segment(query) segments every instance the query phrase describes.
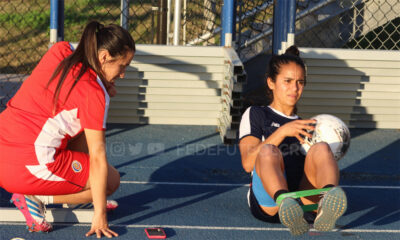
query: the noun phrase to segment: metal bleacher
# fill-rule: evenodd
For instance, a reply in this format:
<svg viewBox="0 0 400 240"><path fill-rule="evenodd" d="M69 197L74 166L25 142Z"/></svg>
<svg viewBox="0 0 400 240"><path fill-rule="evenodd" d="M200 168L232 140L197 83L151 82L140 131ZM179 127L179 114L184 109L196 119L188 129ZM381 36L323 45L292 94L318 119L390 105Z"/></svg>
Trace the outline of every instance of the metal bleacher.
<svg viewBox="0 0 400 240"><path fill-rule="evenodd" d="M304 118L311 117L321 112L335 115L342 119L349 127L356 128L387 128L400 129L400 68L399 70L400 57L397 51L354 50L352 49L333 49L301 48L301 55L305 61L308 68L307 79L308 83L304 91L302 98L299 103L299 114Z"/></svg>
<svg viewBox="0 0 400 240"><path fill-rule="evenodd" d="M247 79L244 68L236 53L232 48L217 47L167 46L155 45L137 45L137 51L131 65L127 70L124 79L116 82L118 94L111 101L108 123L154 124L199 125L216 125L224 142L229 143L235 140L240 119L242 83Z"/></svg>

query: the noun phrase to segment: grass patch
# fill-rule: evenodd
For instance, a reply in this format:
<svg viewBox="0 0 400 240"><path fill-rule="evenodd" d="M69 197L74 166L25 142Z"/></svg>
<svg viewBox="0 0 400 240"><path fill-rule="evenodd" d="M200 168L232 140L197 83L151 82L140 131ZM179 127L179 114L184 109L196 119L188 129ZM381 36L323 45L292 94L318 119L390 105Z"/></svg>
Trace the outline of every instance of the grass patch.
<svg viewBox="0 0 400 240"><path fill-rule="evenodd" d="M21 73L26 74L30 73L47 49L49 40L48 32L49 26L50 10L49 1L45 0L39 0L35 1L0 1L0 74L9 73Z"/></svg>
<svg viewBox="0 0 400 240"><path fill-rule="evenodd" d="M16 73L29 74L47 50L49 43L50 5L49 0L22 1L24 0L11 0L9 1L0 1L0 74L8 73L12 74ZM70 1L65 1L64 12L64 40L72 42L78 42L84 27L91 20L98 20L104 24L120 24L120 1L110 0L72 0ZM137 44L150 44L155 43L157 22L157 13L152 10L154 0L140 0L138 1L131 1L129 12L129 27L130 31ZM187 41L194 39L207 31L203 28L206 22L204 15L203 2L191 2L188 3ZM221 11L222 0L217 0L216 7L217 12ZM214 27L220 25L220 17L218 14L215 18L215 23ZM218 45L219 38L214 40Z"/></svg>

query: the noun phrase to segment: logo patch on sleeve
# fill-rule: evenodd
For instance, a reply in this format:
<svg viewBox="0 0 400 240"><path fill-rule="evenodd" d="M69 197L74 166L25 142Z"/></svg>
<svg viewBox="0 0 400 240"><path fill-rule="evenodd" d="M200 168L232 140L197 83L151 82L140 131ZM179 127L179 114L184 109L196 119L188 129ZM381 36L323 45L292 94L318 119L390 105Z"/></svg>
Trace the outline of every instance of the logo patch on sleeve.
<svg viewBox="0 0 400 240"><path fill-rule="evenodd" d="M75 159L72 163L72 165L71 165L74 172L77 173L78 173L82 171L82 166L80 162L76 160Z"/></svg>

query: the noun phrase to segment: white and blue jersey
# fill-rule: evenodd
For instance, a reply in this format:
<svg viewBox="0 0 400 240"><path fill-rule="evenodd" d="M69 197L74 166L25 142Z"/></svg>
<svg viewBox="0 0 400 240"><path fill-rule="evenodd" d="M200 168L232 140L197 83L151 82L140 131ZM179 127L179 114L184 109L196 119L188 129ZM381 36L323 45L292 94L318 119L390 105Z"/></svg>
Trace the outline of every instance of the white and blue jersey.
<svg viewBox="0 0 400 240"><path fill-rule="evenodd" d="M281 126L289 122L300 119L297 115L292 116L288 116L276 110L269 106L251 106L244 113L241 120L239 132L239 141L248 136L253 136L263 141L266 139ZM285 173L288 185L290 191L297 189L304 171L304 166L305 156L300 151L300 144L296 137L286 137L278 147L282 154L285 167ZM267 194L262 185L261 180L254 170L253 171L252 189L260 205L265 206L276 206L274 200Z"/></svg>

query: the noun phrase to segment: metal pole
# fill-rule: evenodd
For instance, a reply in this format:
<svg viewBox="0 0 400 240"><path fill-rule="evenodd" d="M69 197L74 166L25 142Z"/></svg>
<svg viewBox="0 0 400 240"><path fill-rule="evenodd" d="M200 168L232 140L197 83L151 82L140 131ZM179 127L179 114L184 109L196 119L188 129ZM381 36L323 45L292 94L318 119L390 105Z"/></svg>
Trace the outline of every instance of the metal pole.
<svg viewBox="0 0 400 240"><path fill-rule="evenodd" d="M236 30L237 16L237 0L233 0L233 4L232 15L233 15L232 20L232 39L234 45L236 41L236 32L237 34Z"/></svg>
<svg viewBox="0 0 400 240"><path fill-rule="evenodd" d="M164 46L167 42L167 4L167 0L161 0L160 3L160 9L159 7L160 15L160 31L161 31L159 36L160 36L159 44L164 44Z"/></svg>
<svg viewBox="0 0 400 240"><path fill-rule="evenodd" d="M231 47L232 45L232 40L233 24L233 20L234 14L233 13L234 5L233 0L224 0L223 10L222 19L222 27L221 44L222 46Z"/></svg>
<svg viewBox="0 0 400 240"><path fill-rule="evenodd" d="M288 3L288 20L287 43L287 47L289 47L295 44L295 31L296 13L296 0L290 0Z"/></svg>
<svg viewBox="0 0 400 240"><path fill-rule="evenodd" d="M157 21L156 32L156 44L161 44L161 14L161 10L162 2L163 1L157 0L158 4L157 7L152 8L155 9L157 17Z"/></svg>
<svg viewBox="0 0 400 240"><path fill-rule="evenodd" d="M187 44L186 43L186 35L187 19L187 0L182 0L184 1L183 12L184 19L183 22L184 22L183 27L183 45Z"/></svg>
<svg viewBox="0 0 400 240"><path fill-rule="evenodd" d="M181 0L175 0L174 20L174 30L173 45L179 45L180 30L181 14Z"/></svg>
<svg viewBox="0 0 400 240"><path fill-rule="evenodd" d="M121 16L120 14L121 27L127 30L128 30L128 25L129 9L128 0L121 0Z"/></svg>
<svg viewBox="0 0 400 240"><path fill-rule="evenodd" d="M280 28L280 33L281 31L280 38L280 47L279 54L283 54L285 51L287 47L287 40L288 22L288 7L287 9L288 4L288 0L284 0L286 1L281 1L280 11L281 11Z"/></svg>
<svg viewBox="0 0 400 240"><path fill-rule="evenodd" d="M57 41L63 41L64 39L64 0L60 0L58 6L58 24L57 37Z"/></svg>
<svg viewBox="0 0 400 240"><path fill-rule="evenodd" d="M282 30L283 12L282 3L283 1L278 0L274 0L273 27L273 54L279 54L279 52L282 46Z"/></svg>
<svg viewBox="0 0 400 240"><path fill-rule="evenodd" d="M50 5L51 5L50 14L50 43L51 45L57 42L57 38L58 36L57 32L58 24L58 0L51 0Z"/></svg>
<svg viewBox="0 0 400 240"><path fill-rule="evenodd" d="M167 0L161 0L159 1L158 2L158 9L157 28L157 44L164 44L164 46L167 42Z"/></svg>
<svg viewBox="0 0 400 240"><path fill-rule="evenodd" d="M157 15L157 20L158 18L158 14L159 12L157 7L154 6L154 0L151 0L152 7L151 10L152 10L151 13L151 43L154 44L154 40L158 41L157 40L156 38L155 40L156 32L158 29L154 26L156 26L155 23L155 11ZM155 9L157 8L157 10Z"/></svg>
<svg viewBox="0 0 400 240"><path fill-rule="evenodd" d="M238 38L237 43L238 43L235 47L235 49L237 52L240 57L241 48L240 47L241 43L241 39L242 33L241 35L242 27L242 20L240 17L238 25ZM239 0L239 16L242 16L242 11L243 1L241 0ZM235 20L238 21L238 19Z"/></svg>
<svg viewBox="0 0 400 240"><path fill-rule="evenodd" d="M170 31L171 17L171 1L173 0L168 0L167 3L167 28L166 32L167 36L167 45L170 45L170 33L171 29Z"/></svg>

